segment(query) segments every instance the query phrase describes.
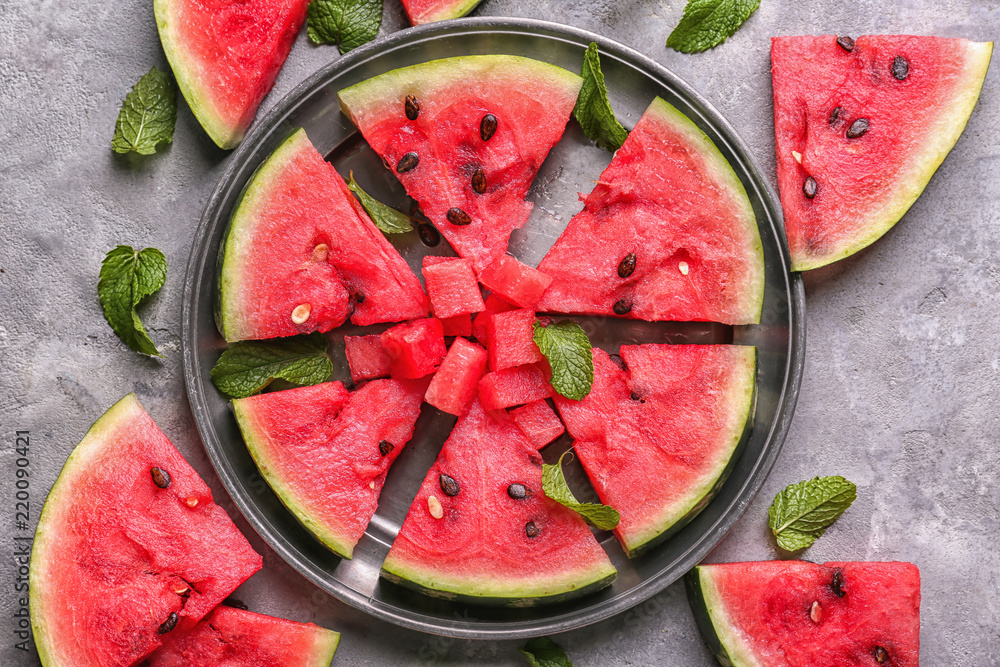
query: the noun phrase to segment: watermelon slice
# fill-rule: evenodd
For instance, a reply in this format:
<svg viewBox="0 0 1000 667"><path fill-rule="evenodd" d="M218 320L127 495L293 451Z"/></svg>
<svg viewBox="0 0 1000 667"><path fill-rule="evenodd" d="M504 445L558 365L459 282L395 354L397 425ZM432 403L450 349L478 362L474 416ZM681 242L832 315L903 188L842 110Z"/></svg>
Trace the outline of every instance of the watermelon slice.
<svg viewBox="0 0 1000 667"><path fill-rule="evenodd" d="M273 152L251 180L234 212L220 256L216 320L220 331L227 341L268 338L334 329L350 317L353 324L366 325L426 316L430 307L419 281L399 254L372 223L332 166L324 161L302 129L297 131Z"/></svg>
<svg viewBox="0 0 1000 667"><path fill-rule="evenodd" d="M851 255L881 237L909 209L960 136L976 104L991 59L992 43L976 43L963 39L885 35L860 37L856 41L830 36L779 37L772 40L772 64L778 180L793 271L813 269Z"/></svg>
<svg viewBox="0 0 1000 667"><path fill-rule="evenodd" d="M382 575L392 581L440 597L519 606L539 602L552 602L582 595L608 585L617 572L580 516L542 494L542 458L514 423L494 421L476 400L455 427L426 478L383 565Z"/></svg>
<svg viewBox="0 0 1000 667"><path fill-rule="evenodd" d="M479 4L482 0L402 0L403 7L410 22L414 26L426 23L463 17Z"/></svg>
<svg viewBox="0 0 1000 667"><path fill-rule="evenodd" d="M686 575L687 594L702 634L722 664L737 667L834 667L867 666L917 667L919 656L919 630L920 578L918 568L910 563L832 562L821 565L801 560L700 565Z"/></svg>
<svg viewBox="0 0 1000 667"><path fill-rule="evenodd" d="M349 395L340 382L333 382L262 394L233 401L233 409L248 448L264 478L291 513L326 546L344 558L351 558L355 547L375 511L388 469L412 435L427 384L423 381L373 380Z"/></svg>
<svg viewBox="0 0 1000 667"><path fill-rule="evenodd" d="M562 135L582 84L581 78L559 67L522 57L491 55L448 58L390 71L340 91L339 96L342 109L360 129L368 143L378 153L461 257L470 260L477 273L506 250L511 232L525 224L533 205L524 201L528 188L549 151Z"/></svg>
<svg viewBox="0 0 1000 667"><path fill-rule="evenodd" d="M535 309L541 311L628 317L647 320L713 321L729 324L759 323L764 294L764 269L762 245L750 201L736 173L708 137L689 119L659 97L647 109L585 200L585 209L576 215L537 268L554 279Z"/></svg>
<svg viewBox="0 0 1000 667"><path fill-rule="evenodd" d="M580 402L555 395L555 404L574 442L574 449L603 503L618 509L622 519L614 532L630 557L658 543L683 526L708 503L726 477L748 425L754 406L756 349L748 346L642 345L621 347L621 357L629 370L624 371L602 350L593 348L594 380L591 392Z"/></svg>
<svg viewBox="0 0 1000 667"><path fill-rule="evenodd" d="M300 623L221 605L192 629L166 635L162 647L152 655L143 667L329 667L339 643L339 633L308 623Z"/></svg>
<svg viewBox="0 0 1000 667"><path fill-rule="evenodd" d="M72 453L47 498L36 530L30 565L30 610L35 642L42 664L85 666L130 665L156 649L167 632L191 627L263 565L261 560L221 507L213 502L212 493L148 415L131 393L109 409L91 428Z"/></svg>
<svg viewBox="0 0 1000 667"><path fill-rule="evenodd" d="M239 144L255 116L260 102L270 90L306 18L308 0L244 0L240 1L154 0L153 5L160 40L180 89L195 116L218 147L229 149Z"/></svg>

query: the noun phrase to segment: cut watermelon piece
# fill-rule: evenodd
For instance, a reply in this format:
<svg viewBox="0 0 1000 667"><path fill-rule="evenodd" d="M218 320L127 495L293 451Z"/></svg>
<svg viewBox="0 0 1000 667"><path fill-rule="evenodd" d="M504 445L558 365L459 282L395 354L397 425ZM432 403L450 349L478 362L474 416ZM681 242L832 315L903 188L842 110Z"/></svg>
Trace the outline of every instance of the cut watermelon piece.
<svg viewBox="0 0 1000 667"><path fill-rule="evenodd" d="M345 336L345 354L349 367L352 380L358 382L365 380L387 377L390 375L391 363L390 357L382 345L380 335L374 334L363 336Z"/></svg>
<svg viewBox="0 0 1000 667"><path fill-rule="evenodd" d="M448 318L440 318L445 336L458 336L471 337L473 330L472 314L464 314Z"/></svg>
<svg viewBox="0 0 1000 667"><path fill-rule="evenodd" d="M541 271L523 264L509 255L502 254L481 272L480 281L493 293L507 301L523 308L534 308L552 282L552 277Z"/></svg>
<svg viewBox="0 0 1000 667"><path fill-rule="evenodd" d="M540 449L553 441L565 432L565 427L557 415L545 400L538 400L509 411L510 416L536 449Z"/></svg>
<svg viewBox="0 0 1000 667"><path fill-rule="evenodd" d="M35 642L42 664L79 666L132 665L158 647L167 631L191 627L263 565L261 560L221 507L214 503L211 491L147 414L132 393L111 407L91 428L72 453L47 497L35 534L30 567L30 613Z"/></svg>
<svg viewBox="0 0 1000 667"><path fill-rule="evenodd" d="M257 0L200 2L195 0L154 0L153 5L160 40L179 87L193 113L207 133L220 148L229 149L239 144L254 118L260 102L270 90L306 18L308 0Z"/></svg>
<svg viewBox="0 0 1000 667"><path fill-rule="evenodd" d="M832 562L821 565L800 560L700 565L689 572L685 581L691 605L704 638L723 664L738 667L834 667L890 665L894 667L917 667L919 655L920 575L916 566L904 562Z"/></svg>
<svg viewBox="0 0 1000 667"><path fill-rule="evenodd" d="M233 409L248 448L264 478L291 513L328 548L347 559L352 557L354 547L364 532L375 510L388 469L412 435L427 384L422 381L374 380L348 395L341 382L333 382L262 394L232 401Z"/></svg>
<svg viewBox="0 0 1000 667"><path fill-rule="evenodd" d="M693 122L661 98L654 99L585 200L585 208L571 220L567 228L540 263L539 269L554 279L535 309L541 311L627 317L646 320L713 321L729 324L759 323L764 293L763 250L751 203L739 178L713 143Z"/></svg>
<svg viewBox="0 0 1000 667"><path fill-rule="evenodd" d="M308 623L300 623L221 605L192 629L165 635L163 646L154 653L142 667L329 667L340 641L339 633Z"/></svg>
<svg viewBox="0 0 1000 667"><path fill-rule="evenodd" d="M390 361L390 371L393 378L410 379L421 378L435 371L441 363L448 351L444 339L443 325L436 318L425 318L395 326L382 333L380 339Z"/></svg>
<svg viewBox="0 0 1000 667"><path fill-rule="evenodd" d="M727 475L751 418L755 392L756 348L743 346L644 345L620 347L621 357L629 371L623 371L603 350L593 349L594 379L591 391L581 402L555 395L555 403L570 435L575 439L574 448L602 502L618 510L622 518L614 532L630 557L667 538L706 506Z"/></svg>
<svg viewBox="0 0 1000 667"><path fill-rule="evenodd" d="M883 236L908 210L961 135L976 104L991 59L992 43L976 43L963 39L890 35L862 36L851 44L851 39L828 36L780 37L772 39L772 65L778 180L793 271L813 269L851 255Z"/></svg>
<svg viewBox="0 0 1000 667"><path fill-rule="evenodd" d="M463 338L456 338L440 367L434 375L426 392L425 399L428 403L445 412L458 416L462 415L470 402L476 395L479 381L486 371L487 355L485 350Z"/></svg>
<svg viewBox="0 0 1000 667"><path fill-rule="evenodd" d="M496 313L505 312L516 309L518 307L508 303L499 297L491 293L487 295L484 301L485 311L476 315L472 328L472 334L482 345L488 345L488 322L492 315Z"/></svg>
<svg viewBox="0 0 1000 667"><path fill-rule="evenodd" d="M495 371L526 364L532 364L545 359L533 338L534 332L533 323L537 320L534 311L522 309L492 314L487 321L487 332L490 369Z"/></svg>
<svg viewBox="0 0 1000 667"><path fill-rule="evenodd" d="M464 16L479 4L482 0L402 0L403 7L410 22L413 26L432 22L457 18Z"/></svg>
<svg viewBox="0 0 1000 667"><path fill-rule="evenodd" d="M477 280L470 263L463 259L434 258L438 261L428 262L429 257L425 257L422 271L434 315L442 319L483 311L485 307Z"/></svg>
<svg viewBox="0 0 1000 667"><path fill-rule="evenodd" d="M434 225L440 230L460 256L471 261L477 273L506 250L511 232L525 224L533 205L523 200L531 183L552 146L561 138L583 81L578 76L556 66L523 57L488 55L443 59L394 70L339 91L341 107L362 132L366 140L391 168Z"/></svg>
<svg viewBox="0 0 1000 667"><path fill-rule="evenodd" d="M542 490L542 458L513 423L496 421L487 415L478 401L474 401L451 433L426 478L383 565L382 575L390 580L439 597L521 606L537 602L553 602L581 595L608 586L616 571L580 516L545 496Z"/></svg>
<svg viewBox="0 0 1000 667"><path fill-rule="evenodd" d="M524 404L554 396L554 391L547 377L538 365L530 364L488 373L479 381L479 396L484 408L488 410L495 410Z"/></svg>
<svg viewBox="0 0 1000 667"><path fill-rule="evenodd" d="M234 212L220 258L219 287L216 316L219 329L227 341L268 338L334 329L350 317L353 323L361 326L427 316L429 305L419 281L396 250L373 224L332 166L323 160L302 129L297 131L268 158L251 180Z"/></svg>

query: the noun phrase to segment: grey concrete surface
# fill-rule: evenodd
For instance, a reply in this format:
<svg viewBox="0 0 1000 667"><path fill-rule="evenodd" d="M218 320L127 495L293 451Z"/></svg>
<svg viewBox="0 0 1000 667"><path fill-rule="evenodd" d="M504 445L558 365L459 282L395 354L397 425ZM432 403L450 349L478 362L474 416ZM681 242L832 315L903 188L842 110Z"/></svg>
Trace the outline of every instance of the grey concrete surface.
<svg viewBox="0 0 1000 667"><path fill-rule="evenodd" d="M69 452L99 414L132 390L207 481L265 560L265 568L237 593L256 610L337 629L344 634L335 665L523 665L516 642L475 642L428 636L383 624L330 598L299 576L261 542L229 501L201 447L183 389L179 343L182 279L195 225L228 155L214 147L182 102L173 146L151 158L114 155L108 148L120 102L131 85L152 65L165 66L148 0L89 2L5 0L0 7L0 481L0 665L36 665L34 650L18 651L18 537L30 537L46 494ZM923 578L922 661L927 666L1000 665L1000 494L997 434L1000 430L1000 146L1000 75L992 71L964 136L904 220L869 250L807 276L807 368L792 429L768 482L741 522L710 556L713 561L769 559L778 556L766 528L766 506L781 487L815 475L841 474L859 484L858 502L804 557L816 561L831 559L909 560L919 565ZM1000 36L1000 4L978 0L839 0L792 2L769 0L727 44L701 55L679 55L663 45L683 11L683 0L486 0L476 13L555 20L606 35L649 55L691 83L734 124L767 174L774 168L768 37L781 34L909 33L994 39ZM681 585L674 585L635 609L597 625L557 636L576 665L715 665L697 634ZM162 360L145 359L123 347L102 318L95 291L100 259L118 243L161 248L171 264L167 284L142 315L165 356ZM301 34L264 109L322 64L339 57L335 47L312 47ZM30 431L30 519L27 531L15 527L16 431ZM405 26L397 0L386 0L383 35Z"/></svg>

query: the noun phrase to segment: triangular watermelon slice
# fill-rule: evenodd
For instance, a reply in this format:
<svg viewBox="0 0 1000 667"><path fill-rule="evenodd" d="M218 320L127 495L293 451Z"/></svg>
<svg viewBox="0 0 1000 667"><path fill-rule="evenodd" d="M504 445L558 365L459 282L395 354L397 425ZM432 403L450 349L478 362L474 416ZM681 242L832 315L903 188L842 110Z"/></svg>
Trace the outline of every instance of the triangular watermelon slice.
<svg viewBox="0 0 1000 667"><path fill-rule="evenodd" d="M477 6L482 0L402 0L402 4L411 25L418 25L432 22L457 18L464 16Z"/></svg>
<svg viewBox="0 0 1000 667"><path fill-rule="evenodd" d="M603 503L618 509L621 519L615 533L631 557L673 534L705 506L726 477L752 414L756 374L756 349L749 346L641 345L621 347L620 353L627 370L623 370L602 350L593 348L594 380L591 392L580 402L555 395L555 403L570 435L574 438L574 449Z"/></svg>
<svg viewBox="0 0 1000 667"><path fill-rule="evenodd" d="M80 667L133 664L158 647L166 633L191 627L262 566L262 561L225 512L213 500L212 493L139 404L131 393L108 410L91 428L72 453L47 498L35 534L30 567L30 609L35 642L42 664Z"/></svg>
<svg viewBox="0 0 1000 667"><path fill-rule="evenodd" d="M992 55L992 43L976 43L963 39L885 35L850 38L827 35L773 38L771 51L778 180L793 271L813 269L846 257L871 244L895 224L912 205L962 133L977 101Z"/></svg>
<svg viewBox="0 0 1000 667"><path fill-rule="evenodd" d="M330 549L347 559L352 557L354 548L375 512L388 469L412 436L428 381L387 380L372 380L350 395L339 381L262 394L233 401L233 409L248 448L264 478L296 518Z"/></svg>
<svg viewBox="0 0 1000 667"><path fill-rule="evenodd" d="M308 0L243 0L239 1L154 0L153 6L161 42L180 89L195 116L215 143L222 148L229 149L239 144L255 116L260 102L270 90L306 18Z"/></svg>
<svg viewBox="0 0 1000 667"><path fill-rule="evenodd" d="M323 160L302 129L297 131L274 151L253 176L233 214L220 257L216 318L219 329L227 341L268 338L334 329L349 317L354 324L365 325L423 317L429 313L429 303L414 273L368 217L333 166Z"/></svg>
<svg viewBox="0 0 1000 667"><path fill-rule="evenodd" d="M458 422L428 474L383 565L382 575L390 580L435 596L491 604L525 605L540 602L553 602L595 591L609 584L617 572L580 516L545 496L542 490L542 458L513 422L493 420L476 399Z"/></svg>
<svg viewBox="0 0 1000 667"><path fill-rule="evenodd" d="M511 231L524 225L533 207L523 199L550 149L561 138L583 81L577 75L547 63L517 56L493 55L441 59L388 72L339 91L340 105L426 214L461 256L471 261L477 273L506 251Z"/></svg>
<svg viewBox="0 0 1000 667"><path fill-rule="evenodd" d="M755 217L746 191L730 165L708 137L688 118L661 98L654 99L585 200L585 209L575 217L537 268L554 279L535 309L543 311L629 317L647 320L715 321L728 324L758 323L763 301L764 279L763 251Z"/></svg>

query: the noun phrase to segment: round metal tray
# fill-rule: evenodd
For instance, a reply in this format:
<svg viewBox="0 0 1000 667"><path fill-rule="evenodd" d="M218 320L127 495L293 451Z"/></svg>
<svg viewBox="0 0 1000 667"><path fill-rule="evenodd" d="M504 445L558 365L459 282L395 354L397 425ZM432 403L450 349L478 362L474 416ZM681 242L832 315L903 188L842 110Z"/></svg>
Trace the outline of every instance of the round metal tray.
<svg viewBox="0 0 1000 667"><path fill-rule="evenodd" d="M201 218L186 274L183 317L183 351L186 384L193 414L212 463L233 500L264 540L300 573L337 598L382 619L426 632L469 638L518 638L565 631L607 618L649 598L692 568L721 540L749 506L776 459L790 423L800 383L804 351L804 291L799 276L790 274L778 200L729 123L689 86L659 64L615 42L581 30L531 19L461 19L406 30L333 61L298 86L257 124L233 155ZM597 535L620 573L611 588L567 603L526 608L492 608L433 599L379 580L378 571L415 493L455 420L425 405L414 437L390 471L377 512L351 560L342 560L323 548L289 513L263 481L245 447L226 400L212 385L209 373L225 345L213 321L216 257L231 210L255 169L294 128L304 127L314 144L345 176L350 169L364 187L387 203L405 207L405 193L338 108L338 90L391 69L442 57L498 53L524 55L579 72L584 50L592 40L599 45L604 72L614 107L626 126L631 128L654 97L660 95L700 125L725 155L746 187L759 224L766 264L766 289L762 319L759 326L733 327L700 323L648 323L580 318L595 344L615 352L618 344L631 342L732 343L755 345L759 348L758 392L753 425L732 470L713 501L679 533L638 559L626 559L610 532ZM529 222L512 236L511 253L534 266L580 208L576 193L589 191L612 155L592 145L573 122L543 166L529 196L536 206ZM421 256L428 252L412 234L392 239L419 277ZM332 332L336 379L350 378L343 357L343 336L352 326ZM549 460L571 444L566 436L544 452ZM448 245L444 242L431 253L441 254Z"/></svg>

